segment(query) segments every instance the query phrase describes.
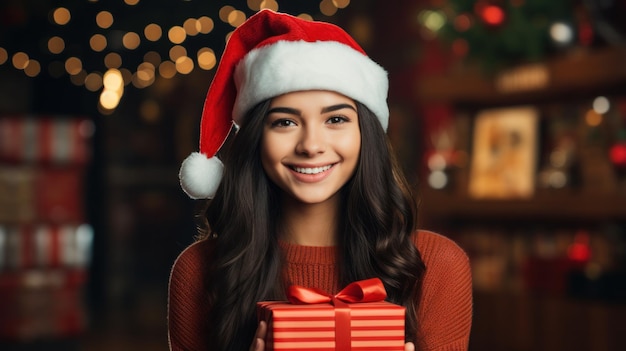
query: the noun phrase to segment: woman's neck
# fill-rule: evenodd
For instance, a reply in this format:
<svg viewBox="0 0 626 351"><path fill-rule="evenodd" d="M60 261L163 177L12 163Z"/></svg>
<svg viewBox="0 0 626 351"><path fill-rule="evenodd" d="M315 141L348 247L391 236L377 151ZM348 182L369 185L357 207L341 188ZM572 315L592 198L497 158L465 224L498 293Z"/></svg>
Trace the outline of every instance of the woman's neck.
<svg viewBox="0 0 626 351"><path fill-rule="evenodd" d="M283 205L281 231L281 239L294 244L309 246L332 246L336 245L339 201L339 193L333 198L318 204L308 204L294 201L290 198L283 199Z"/></svg>

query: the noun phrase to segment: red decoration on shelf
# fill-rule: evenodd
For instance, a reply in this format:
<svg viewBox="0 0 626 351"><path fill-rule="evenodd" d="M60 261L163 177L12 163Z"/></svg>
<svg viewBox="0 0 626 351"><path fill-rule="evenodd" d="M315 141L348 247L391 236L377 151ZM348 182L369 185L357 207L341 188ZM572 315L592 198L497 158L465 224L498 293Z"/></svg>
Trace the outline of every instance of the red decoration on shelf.
<svg viewBox="0 0 626 351"><path fill-rule="evenodd" d="M485 1L481 1L475 4L475 11L479 18L488 26L497 27L501 26L504 22L506 18L506 14L502 6Z"/></svg>
<svg viewBox="0 0 626 351"><path fill-rule="evenodd" d="M504 22L505 16L504 10L500 7L492 5L486 7L482 10L481 17L484 22L490 25L497 26L501 25Z"/></svg>
<svg viewBox="0 0 626 351"><path fill-rule="evenodd" d="M610 150L610 159L613 164L618 167L622 168L622 167L626 168L626 142L621 142L612 146Z"/></svg>
<svg viewBox="0 0 626 351"><path fill-rule="evenodd" d="M588 233L584 231L579 231L574 238L574 242L569 245L568 250L568 258L575 262L585 263L589 261L591 257L591 250L589 244L590 239Z"/></svg>

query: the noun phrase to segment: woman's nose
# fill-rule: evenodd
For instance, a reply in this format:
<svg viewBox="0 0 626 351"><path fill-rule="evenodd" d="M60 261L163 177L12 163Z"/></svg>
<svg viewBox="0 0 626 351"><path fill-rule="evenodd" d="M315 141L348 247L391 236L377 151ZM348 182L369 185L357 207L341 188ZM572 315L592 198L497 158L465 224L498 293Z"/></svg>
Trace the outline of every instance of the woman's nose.
<svg viewBox="0 0 626 351"><path fill-rule="evenodd" d="M296 152L310 157L324 152L326 148L325 136L321 128L309 127L302 128L302 129L299 141L296 147Z"/></svg>

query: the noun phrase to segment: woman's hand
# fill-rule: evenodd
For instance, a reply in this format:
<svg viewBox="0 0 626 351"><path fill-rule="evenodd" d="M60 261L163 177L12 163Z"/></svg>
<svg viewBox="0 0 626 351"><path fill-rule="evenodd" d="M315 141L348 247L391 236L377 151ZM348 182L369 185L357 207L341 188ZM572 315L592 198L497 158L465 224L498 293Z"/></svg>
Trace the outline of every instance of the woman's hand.
<svg viewBox="0 0 626 351"><path fill-rule="evenodd" d="M251 346L249 351L264 351L265 349L265 339L267 331L267 325L265 321L260 321L256 332Z"/></svg>
<svg viewBox="0 0 626 351"><path fill-rule="evenodd" d="M409 342L405 344L405 351L415 351L415 347L413 343L411 342Z"/></svg>

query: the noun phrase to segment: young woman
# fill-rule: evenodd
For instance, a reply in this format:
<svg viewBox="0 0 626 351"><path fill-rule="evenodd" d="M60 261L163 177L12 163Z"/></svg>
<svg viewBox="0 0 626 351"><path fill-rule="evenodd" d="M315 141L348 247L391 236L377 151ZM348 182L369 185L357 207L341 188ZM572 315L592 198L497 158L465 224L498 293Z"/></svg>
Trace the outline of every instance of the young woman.
<svg viewBox="0 0 626 351"><path fill-rule="evenodd" d="M388 117L386 72L364 54L362 49L341 29L331 24L303 20L287 15L264 10L249 19L232 34L206 98L201 124L200 152L191 154L181 166L181 185L190 197L211 199L202 215L205 225L200 239L182 252L171 272L168 316L170 349L175 350L263 350L267 326L256 321L256 301L286 300L285 289L291 285L315 287L332 295L353 281L377 277L384 283L389 301L406 307L406 350L466 350L468 346L472 312L471 279L468 258L456 244L441 235L415 229L416 208L409 187L396 163L385 133Z"/></svg>

